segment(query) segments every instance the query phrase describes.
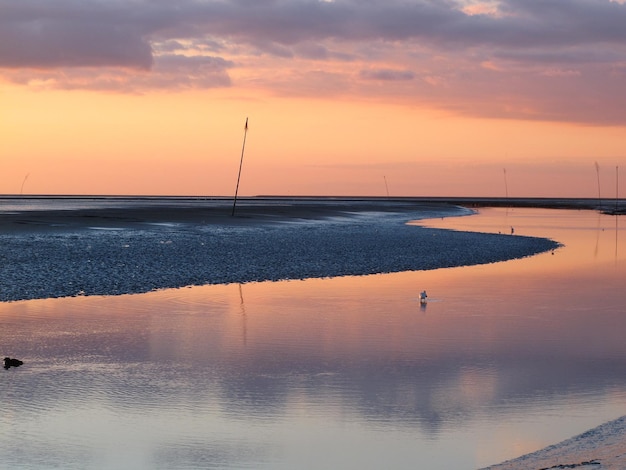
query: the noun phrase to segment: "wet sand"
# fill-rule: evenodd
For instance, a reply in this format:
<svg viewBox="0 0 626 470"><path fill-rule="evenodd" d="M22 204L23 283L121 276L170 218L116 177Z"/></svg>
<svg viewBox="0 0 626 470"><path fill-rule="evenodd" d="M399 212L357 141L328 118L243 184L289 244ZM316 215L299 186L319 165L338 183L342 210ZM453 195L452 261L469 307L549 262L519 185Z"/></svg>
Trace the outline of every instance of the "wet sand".
<svg viewBox="0 0 626 470"><path fill-rule="evenodd" d="M613 213L624 213L626 209L626 200L621 200L617 203L610 200L559 198L473 198L457 197L425 198L386 198L278 197L267 197L241 198L234 209L232 200L227 198L206 198L204 205L200 198L124 198L109 198L109 203L101 207L81 208L73 210L25 210L10 212L1 212L4 197L0 197L0 235L16 233L77 230L92 227L129 228L144 227L148 224L169 223L233 226L239 226L273 222L322 219L368 212L391 213L414 212L424 212L427 217L454 215L450 212L459 207L473 208L488 207L526 207L583 210L596 210ZM58 198L62 201L87 200L96 198L66 196ZM56 197L34 196L19 199L30 199L36 202ZM127 204L128 200L134 200L133 204Z"/></svg>

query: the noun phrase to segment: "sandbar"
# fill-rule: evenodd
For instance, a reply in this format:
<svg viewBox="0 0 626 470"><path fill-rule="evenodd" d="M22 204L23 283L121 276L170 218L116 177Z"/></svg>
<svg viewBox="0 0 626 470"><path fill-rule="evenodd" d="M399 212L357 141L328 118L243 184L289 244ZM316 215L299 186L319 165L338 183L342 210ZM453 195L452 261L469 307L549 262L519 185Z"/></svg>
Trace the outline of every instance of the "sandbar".
<svg viewBox="0 0 626 470"><path fill-rule="evenodd" d="M151 290L199 285L288 280L398 272L490 263L528 256L557 248L558 242L540 238L459 232L406 225L411 220L472 214L470 209L442 201L433 202L410 200L249 198L240 202L233 217L231 201L164 199L105 199L71 209L17 210L0 212L0 302L84 295L115 295L147 292ZM75 200L64 203L71 208Z"/></svg>

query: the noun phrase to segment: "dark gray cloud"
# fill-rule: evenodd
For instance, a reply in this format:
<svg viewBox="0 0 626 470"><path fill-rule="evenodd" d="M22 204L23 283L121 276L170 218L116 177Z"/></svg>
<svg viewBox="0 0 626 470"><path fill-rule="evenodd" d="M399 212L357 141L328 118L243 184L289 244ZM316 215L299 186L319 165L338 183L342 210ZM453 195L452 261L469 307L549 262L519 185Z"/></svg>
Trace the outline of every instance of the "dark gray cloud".
<svg viewBox="0 0 626 470"><path fill-rule="evenodd" d="M144 0L131 2L58 0L52 3L40 0L0 0L0 65L4 67L129 66L147 69L152 63L152 43L178 39L225 38L232 42L241 42L261 48L276 49L277 44L285 46L330 40L355 42L379 40L390 41L421 41L432 46L468 48L487 45L498 48L524 49L530 47L573 46L612 43L626 46L626 6L606 0L506 0L499 5L503 15L469 15L460 10L460 3L427 1L410 2L341 0L331 1L187 1L169 2Z"/></svg>
<svg viewBox="0 0 626 470"><path fill-rule="evenodd" d="M30 1L20 2L2 1L0 5L0 66L12 68L22 67L45 68L81 66L119 66L148 69L152 64L153 58L150 44L146 37L146 25L133 19L132 12L125 7L93 2L84 5L78 2L48 2Z"/></svg>
<svg viewBox="0 0 626 470"><path fill-rule="evenodd" d="M231 80L227 71L234 64L219 57L187 57L171 55L161 57L157 57L151 70L138 73L133 70L105 67L79 67L74 69L69 73L62 69L53 69L38 71L37 76L43 87L51 87L68 90L85 89L130 93L141 93L146 90L163 89L173 90L194 89L202 89L218 87L227 87L231 85ZM26 85L30 83L33 78L33 73L29 70L11 70L7 76L15 83Z"/></svg>
<svg viewBox="0 0 626 470"><path fill-rule="evenodd" d="M366 70L362 70L359 74L359 76L365 79L388 81L399 81L412 80L415 78L415 74L408 70L377 69L370 69Z"/></svg>

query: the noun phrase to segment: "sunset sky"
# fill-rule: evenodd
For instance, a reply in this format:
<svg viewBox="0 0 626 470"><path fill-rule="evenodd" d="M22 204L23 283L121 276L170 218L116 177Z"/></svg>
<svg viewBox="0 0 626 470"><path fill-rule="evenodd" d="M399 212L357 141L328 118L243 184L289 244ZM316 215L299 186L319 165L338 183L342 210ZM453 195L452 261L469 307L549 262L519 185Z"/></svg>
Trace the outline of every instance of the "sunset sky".
<svg viewBox="0 0 626 470"><path fill-rule="evenodd" d="M249 121L239 195L493 196L599 197L616 197L616 167L622 169L626 195L626 2L614 0L220 0L0 0L0 194L233 195L247 117Z"/></svg>

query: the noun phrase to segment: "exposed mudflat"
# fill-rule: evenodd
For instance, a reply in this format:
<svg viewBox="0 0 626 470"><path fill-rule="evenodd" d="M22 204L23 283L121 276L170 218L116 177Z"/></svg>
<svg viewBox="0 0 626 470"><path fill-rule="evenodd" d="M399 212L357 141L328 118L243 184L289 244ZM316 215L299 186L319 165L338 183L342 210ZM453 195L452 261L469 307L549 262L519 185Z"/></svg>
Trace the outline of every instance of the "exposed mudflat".
<svg viewBox="0 0 626 470"><path fill-rule="evenodd" d="M73 210L23 211L0 214L0 301L5 301L83 295L115 295L194 285L233 283L373 274L490 263L528 256L556 248L558 243L545 239L503 235L457 232L405 225L410 220L470 214L468 209L443 203L438 204L376 201L308 201L243 203L233 218L229 207L188 205L184 201L174 204L138 203L99 208L81 208Z"/></svg>

